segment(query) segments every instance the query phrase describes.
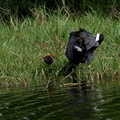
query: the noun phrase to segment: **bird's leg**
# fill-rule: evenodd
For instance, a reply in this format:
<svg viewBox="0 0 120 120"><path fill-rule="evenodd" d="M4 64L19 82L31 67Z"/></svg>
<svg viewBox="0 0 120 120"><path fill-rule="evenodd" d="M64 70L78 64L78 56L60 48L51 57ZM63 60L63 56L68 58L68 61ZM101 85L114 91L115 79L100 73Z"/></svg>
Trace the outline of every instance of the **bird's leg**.
<svg viewBox="0 0 120 120"><path fill-rule="evenodd" d="M82 49L79 47L75 45L74 48L75 49L80 52L82 52Z"/></svg>
<svg viewBox="0 0 120 120"><path fill-rule="evenodd" d="M100 34L98 33L96 36L95 42L99 41Z"/></svg>

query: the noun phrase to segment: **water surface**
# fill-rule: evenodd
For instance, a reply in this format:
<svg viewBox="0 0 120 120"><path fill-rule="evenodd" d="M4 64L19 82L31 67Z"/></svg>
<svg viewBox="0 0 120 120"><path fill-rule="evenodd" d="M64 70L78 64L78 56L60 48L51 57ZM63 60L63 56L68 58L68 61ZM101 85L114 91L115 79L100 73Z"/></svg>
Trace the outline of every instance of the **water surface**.
<svg viewBox="0 0 120 120"><path fill-rule="evenodd" d="M52 95L51 93L47 91L45 87L39 87L35 89L31 88L15 88L0 88L0 120L70 120L119 120L120 118L120 80L114 80L108 79L106 80L100 80L95 83L88 88L69 87L65 88L57 88L52 91Z"/></svg>

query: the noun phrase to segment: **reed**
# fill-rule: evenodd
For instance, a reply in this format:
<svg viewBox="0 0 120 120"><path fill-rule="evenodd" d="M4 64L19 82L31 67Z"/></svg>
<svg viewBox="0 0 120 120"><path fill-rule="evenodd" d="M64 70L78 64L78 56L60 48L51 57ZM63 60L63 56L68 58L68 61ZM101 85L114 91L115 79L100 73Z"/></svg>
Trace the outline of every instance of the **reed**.
<svg viewBox="0 0 120 120"><path fill-rule="evenodd" d="M65 52L67 41L68 41L69 33L68 29L78 30L79 28L83 28L95 35L99 32L105 36L105 39L101 46L97 49L95 58L91 65L91 69L88 70L86 65L82 64L79 65L76 71L77 75L77 79L80 81L81 79L90 77L91 79L103 77L105 75L109 76L114 76L120 72L120 64L119 60L120 54L119 52L120 48L119 44L120 44L119 38L120 32L120 23L107 17L100 16L96 12L92 13L87 13L83 16L76 16L76 18L72 18L72 16L68 11L67 15L62 13L61 9L56 10L53 12L48 14L45 9L38 8L40 9L31 9L32 17L28 17L22 20L19 20L11 16L10 15L9 23L11 24L7 25L6 23L0 22L0 57L0 83L5 83L8 85L25 85L29 84L34 86L37 85L41 85L46 84L47 80L61 80L67 77L63 75L62 77L58 75L59 72L62 68L68 61L65 56ZM56 56L55 62L51 67L43 63L42 58L44 56L55 52Z"/></svg>

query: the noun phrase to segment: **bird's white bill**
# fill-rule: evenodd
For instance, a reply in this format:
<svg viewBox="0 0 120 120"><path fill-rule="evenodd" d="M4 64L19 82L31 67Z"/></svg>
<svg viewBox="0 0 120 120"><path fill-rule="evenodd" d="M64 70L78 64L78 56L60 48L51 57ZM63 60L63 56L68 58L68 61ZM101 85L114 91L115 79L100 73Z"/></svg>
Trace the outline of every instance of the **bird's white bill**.
<svg viewBox="0 0 120 120"><path fill-rule="evenodd" d="M96 36L95 42L99 41L100 34L98 33Z"/></svg>
<svg viewBox="0 0 120 120"><path fill-rule="evenodd" d="M75 49L80 52L82 52L82 49L80 47L76 46L74 46L74 50Z"/></svg>

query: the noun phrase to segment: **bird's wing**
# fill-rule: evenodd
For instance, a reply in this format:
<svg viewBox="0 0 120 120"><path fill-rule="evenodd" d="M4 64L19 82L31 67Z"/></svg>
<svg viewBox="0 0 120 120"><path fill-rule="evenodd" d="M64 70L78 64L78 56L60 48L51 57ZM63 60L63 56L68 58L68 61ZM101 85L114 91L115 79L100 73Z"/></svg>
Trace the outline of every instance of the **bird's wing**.
<svg viewBox="0 0 120 120"><path fill-rule="evenodd" d="M92 47L96 47L97 48L100 44L99 40L96 40L96 37L95 37L91 35L90 35L86 37L84 41L85 46L86 44L86 49L88 50L92 48Z"/></svg>
<svg viewBox="0 0 120 120"><path fill-rule="evenodd" d="M65 55L66 53L66 56L70 59L74 57L74 51L73 53L74 47L74 42L71 40L69 40L66 50Z"/></svg>
<svg viewBox="0 0 120 120"><path fill-rule="evenodd" d="M97 46L96 42L95 41L95 37L90 33L86 31L84 31L80 33L80 36L84 43L85 47L87 51L93 47L93 46Z"/></svg>
<svg viewBox="0 0 120 120"><path fill-rule="evenodd" d="M87 37L84 42L85 46L86 46L86 50L88 50L95 46L97 47L99 45L97 43L99 42L95 42L95 38L93 36L91 37L87 38L89 37Z"/></svg>

